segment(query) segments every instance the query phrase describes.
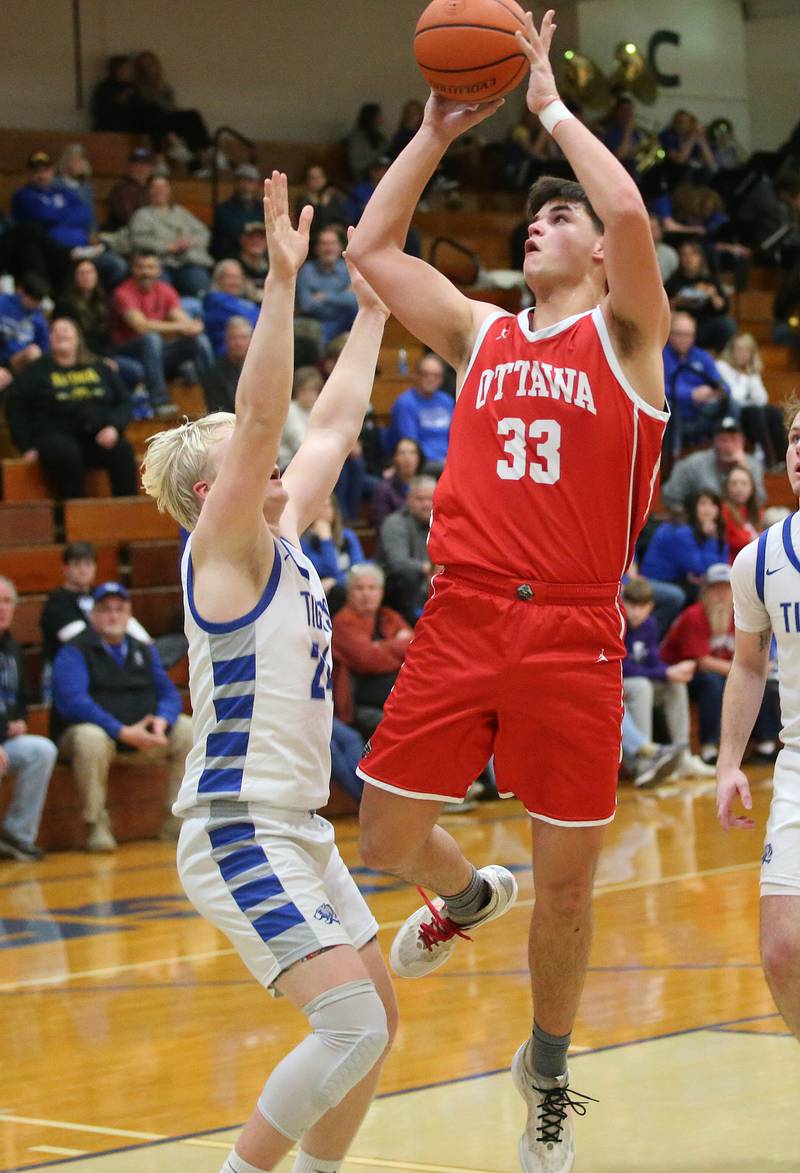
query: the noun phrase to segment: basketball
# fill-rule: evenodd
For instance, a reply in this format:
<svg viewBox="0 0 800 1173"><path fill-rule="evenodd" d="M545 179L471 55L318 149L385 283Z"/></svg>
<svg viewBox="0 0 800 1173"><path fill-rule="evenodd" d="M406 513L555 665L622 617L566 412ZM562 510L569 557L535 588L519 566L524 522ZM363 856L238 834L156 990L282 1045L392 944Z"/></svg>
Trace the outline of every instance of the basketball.
<svg viewBox="0 0 800 1173"><path fill-rule="evenodd" d="M414 40L414 53L419 68L434 92L448 100L484 102L506 94L521 81L528 71L528 61L515 39L514 32L525 30L525 10L514 0L432 0L417 22Z"/></svg>

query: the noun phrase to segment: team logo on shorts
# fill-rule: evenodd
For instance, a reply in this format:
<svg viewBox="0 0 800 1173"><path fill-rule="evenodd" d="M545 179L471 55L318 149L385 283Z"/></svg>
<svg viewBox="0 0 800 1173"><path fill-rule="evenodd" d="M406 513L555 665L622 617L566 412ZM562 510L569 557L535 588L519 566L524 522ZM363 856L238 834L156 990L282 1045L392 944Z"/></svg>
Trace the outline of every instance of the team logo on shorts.
<svg viewBox="0 0 800 1173"><path fill-rule="evenodd" d="M341 923L332 906L328 903L322 903L315 911L314 918L324 922L330 925Z"/></svg>
<svg viewBox="0 0 800 1173"><path fill-rule="evenodd" d="M773 857L773 848L771 843L766 843L761 860L762 865L768 865L771 861Z"/></svg>

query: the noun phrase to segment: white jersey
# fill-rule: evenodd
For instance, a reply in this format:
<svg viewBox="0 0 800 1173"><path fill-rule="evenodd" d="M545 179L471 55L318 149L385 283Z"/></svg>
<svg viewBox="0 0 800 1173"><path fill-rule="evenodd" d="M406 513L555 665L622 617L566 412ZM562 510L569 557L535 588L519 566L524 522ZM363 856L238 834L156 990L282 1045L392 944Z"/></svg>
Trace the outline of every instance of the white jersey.
<svg viewBox="0 0 800 1173"><path fill-rule="evenodd" d="M781 739L787 749L800 752L800 513L796 513L770 527L740 552L733 565L731 579L733 588L735 625L741 631L755 633L771 628L777 644L779 689L782 724Z"/></svg>
<svg viewBox="0 0 800 1173"><path fill-rule="evenodd" d="M180 816L217 800L251 803L307 811L325 805L329 795L332 704L331 621L324 592L315 568L300 550L283 539L275 542L276 554L270 578L257 605L240 619L225 623L209 623L199 614L194 601L190 537L181 561L186 633L189 643L190 689L193 712L194 744L187 758L184 779L173 809Z"/></svg>

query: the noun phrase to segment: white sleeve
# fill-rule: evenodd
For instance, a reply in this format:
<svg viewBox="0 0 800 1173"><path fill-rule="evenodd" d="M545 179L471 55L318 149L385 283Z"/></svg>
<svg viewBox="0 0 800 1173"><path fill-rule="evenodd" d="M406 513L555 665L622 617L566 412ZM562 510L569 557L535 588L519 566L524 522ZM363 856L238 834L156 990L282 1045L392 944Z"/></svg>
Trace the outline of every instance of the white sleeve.
<svg viewBox="0 0 800 1173"><path fill-rule="evenodd" d="M772 626L768 611L759 598L756 588L756 567L758 540L754 540L745 547L735 559L731 573L731 580L733 591L735 627L739 630L751 633L762 632Z"/></svg>

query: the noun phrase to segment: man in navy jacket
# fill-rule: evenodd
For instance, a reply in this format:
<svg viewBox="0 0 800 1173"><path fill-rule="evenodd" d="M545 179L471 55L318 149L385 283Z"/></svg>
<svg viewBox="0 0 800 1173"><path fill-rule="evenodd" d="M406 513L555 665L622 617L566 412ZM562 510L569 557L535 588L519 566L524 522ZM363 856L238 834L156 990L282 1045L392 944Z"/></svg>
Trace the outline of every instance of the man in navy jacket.
<svg viewBox="0 0 800 1173"><path fill-rule="evenodd" d="M710 442L716 424L724 417L738 414L729 389L710 353L695 345L696 327L693 317L686 312L673 312L669 339L663 353L667 397L673 414L668 430L672 435L672 450L678 452L687 445L697 445Z"/></svg>
<svg viewBox="0 0 800 1173"><path fill-rule="evenodd" d="M191 719L181 712L181 697L165 671L155 647L131 636L127 630L132 611L128 592L120 583L106 582L97 588L88 628L60 649L53 663L51 733L63 758L71 761L82 799L84 819L88 826L87 851L113 851L116 847L106 807L107 781L111 762L166 758L170 764L170 780L167 797L168 807L162 834L173 835L178 822L168 811L182 779L186 755L192 744Z"/></svg>

